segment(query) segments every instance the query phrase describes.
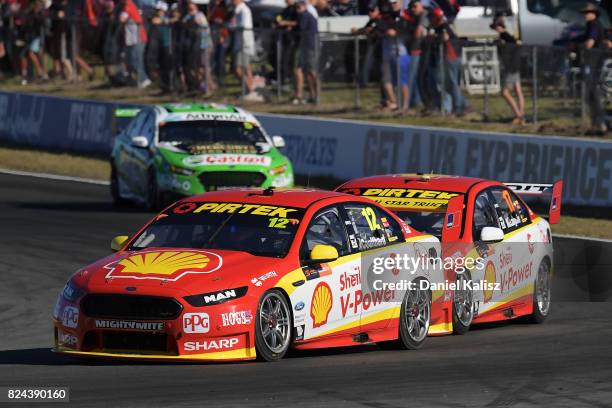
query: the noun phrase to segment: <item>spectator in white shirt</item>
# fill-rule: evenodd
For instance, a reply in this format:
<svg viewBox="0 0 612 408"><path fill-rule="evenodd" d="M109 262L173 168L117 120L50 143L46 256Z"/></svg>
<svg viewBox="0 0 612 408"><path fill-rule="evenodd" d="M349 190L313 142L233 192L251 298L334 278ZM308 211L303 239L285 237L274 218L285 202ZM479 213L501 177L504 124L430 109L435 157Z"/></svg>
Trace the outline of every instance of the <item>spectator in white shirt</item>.
<svg viewBox="0 0 612 408"><path fill-rule="evenodd" d="M243 75L247 92L244 100L255 101L263 101L262 97L254 91L254 84L252 71L250 61L255 54L255 43L253 29L252 13L248 6L241 0L232 0L234 7L234 16L231 23L233 41L232 56L235 76L242 82Z"/></svg>

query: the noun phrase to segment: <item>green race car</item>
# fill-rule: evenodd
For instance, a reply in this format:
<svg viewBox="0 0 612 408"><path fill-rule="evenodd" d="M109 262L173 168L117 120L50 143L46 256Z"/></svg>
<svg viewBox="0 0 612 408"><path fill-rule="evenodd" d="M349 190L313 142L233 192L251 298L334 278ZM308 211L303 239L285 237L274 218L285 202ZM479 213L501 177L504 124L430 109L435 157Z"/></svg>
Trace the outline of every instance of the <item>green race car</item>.
<svg viewBox="0 0 612 408"><path fill-rule="evenodd" d="M158 210L172 199L225 188L238 187L292 187L294 182L293 170L290 160L278 150L286 145L282 136L269 136L252 114L234 106L214 104L194 104L157 105L141 109L118 109L115 114L117 121L131 119L115 138L111 156L111 192L115 203L120 204L130 200L145 204L148 208Z"/></svg>

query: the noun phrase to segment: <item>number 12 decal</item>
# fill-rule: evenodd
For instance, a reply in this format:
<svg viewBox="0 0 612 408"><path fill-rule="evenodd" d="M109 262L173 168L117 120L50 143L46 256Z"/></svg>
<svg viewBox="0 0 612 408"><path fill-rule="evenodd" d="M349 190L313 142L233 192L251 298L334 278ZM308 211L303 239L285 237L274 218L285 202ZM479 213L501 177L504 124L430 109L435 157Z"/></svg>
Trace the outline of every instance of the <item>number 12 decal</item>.
<svg viewBox="0 0 612 408"><path fill-rule="evenodd" d="M372 207L364 207L361 213L367 221L369 228L373 231L380 229L381 229L380 225L378 224L376 219L376 215Z"/></svg>

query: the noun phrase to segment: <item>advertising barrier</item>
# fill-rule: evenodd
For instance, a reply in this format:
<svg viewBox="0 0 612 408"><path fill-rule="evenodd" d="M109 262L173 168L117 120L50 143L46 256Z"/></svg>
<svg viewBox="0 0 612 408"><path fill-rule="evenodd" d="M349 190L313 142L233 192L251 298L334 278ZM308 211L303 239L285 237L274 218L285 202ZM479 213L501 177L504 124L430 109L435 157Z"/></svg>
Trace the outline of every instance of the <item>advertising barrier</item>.
<svg viewBox="0 0 612 408"><path fill-rule="evenodd" d="M278 134L285 137L287 145L285 152L293 162L295 173L302 176L323 176L343 180L375 174L429 172L480 177L513 182L551 182L561 178L564 182L564 202L581 205L612 206L612 142L592 139L480 132L475 131L382 124L356 121L323 119L284 115L256 114L269 134ZM112 125L113 109L126 106L121 104L28 94L0 92L0 139L17 143L80 152L106 153L110 151L113 136Z"/></svg>

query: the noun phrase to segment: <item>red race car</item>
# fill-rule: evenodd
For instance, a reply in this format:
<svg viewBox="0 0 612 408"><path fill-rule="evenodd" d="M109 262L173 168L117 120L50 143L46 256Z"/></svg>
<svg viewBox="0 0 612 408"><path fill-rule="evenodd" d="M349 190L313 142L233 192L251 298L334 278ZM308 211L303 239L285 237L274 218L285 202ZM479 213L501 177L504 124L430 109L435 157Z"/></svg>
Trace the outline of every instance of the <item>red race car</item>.
<svg viewBox="0 0 612 408"><path fill-rule="evenodd" d="M430 334L466 333L472 323L496 321L527 315L537 322L542 322L550 311L550 283L553 265L552 241L549 223L557 223L560 216L562 187L562 181L550 184L506 183L467 177L419 174L397 174L354 179L342 185L335 190L369 198L391 210L413 228L441 238L443 259L471 259L477 261L462 274L446 267L445 280L457 283L454 287L446 287L442 311L434 311L435 315L452 317L431 321ZM518 195L547 195L551 196L548 222L534 213Z"/></svg>
<svg viewBox="0 0 612 408"><path fill-rule="evenodd" d="M77 271L69 280L58 298L53 314L56 352L88 357L200 360L243 360L258 357L268 361L282 358L290 346L300 349L345 346L374 342L411 349L420 347L427 336L432 308L432 292L419 286L410 288L400 297L391 289L363 290L362 282L371 273L364 258L381 255L414 254L415 245L428 252L440 251L439 240L411 229L389 211L368 199L334 192L307 190L284 191L243 189L212 192L179 201L157 215L132 237L116 237L110 244L115 253ZM411 274L412 282L441 282L441 270Z"/></svg>

